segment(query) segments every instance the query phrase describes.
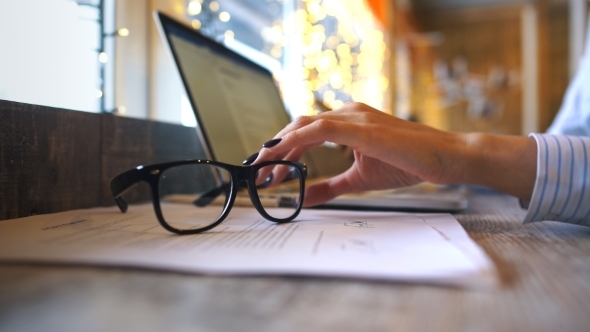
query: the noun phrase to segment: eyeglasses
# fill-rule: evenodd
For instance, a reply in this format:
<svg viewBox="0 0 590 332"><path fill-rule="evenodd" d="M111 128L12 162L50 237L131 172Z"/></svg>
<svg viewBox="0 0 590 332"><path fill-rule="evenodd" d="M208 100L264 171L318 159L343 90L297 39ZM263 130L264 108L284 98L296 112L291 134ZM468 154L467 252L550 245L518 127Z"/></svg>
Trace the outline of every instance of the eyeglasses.
<svg viewBox="0 0 590 332"><path fill-rule="evenodd" d="M140 182L147 182L150 186L154 209L159 222L165 229L178 234L194 234L208 230L220 224L228 215L235 201L240 188L247 188L250 200L258 212L266 219L279 223L291 221L299 215L304 197L304 188L307 169L305 165L297 162L278 160L247 166L238 166L207 160L189 160L144 166L139 166L115 177L111 182L111 192L121 211L126 213L128 205L120 196ZM195 207L195 212L188 217L184 214L178 213L178 205L188 203ZM270 191L269 187L277 187ZM275 194L282 192L280 197Z"/></svg>

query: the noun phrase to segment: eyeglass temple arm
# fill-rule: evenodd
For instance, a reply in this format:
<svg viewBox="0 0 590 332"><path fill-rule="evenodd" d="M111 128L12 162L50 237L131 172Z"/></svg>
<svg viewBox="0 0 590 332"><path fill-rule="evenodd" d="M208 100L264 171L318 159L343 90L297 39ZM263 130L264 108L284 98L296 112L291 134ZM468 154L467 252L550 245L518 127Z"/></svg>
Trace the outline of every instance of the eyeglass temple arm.
<svg viewBox="0 0 590 332"><path fill-rule="evenodd" d="M140 182L142 179L140 171L136 169L132 169L117 176L110 182L111 193L113 197L121 212L125 213L128 208L128 204L120 196L122 195Z"/></svg>
<svg viewBox="0 0 590 332"><path fill-rule="evenodd" d="M231 182L225 182L218 186L217 186L207 191L201 195L193 201L193 205L200 207L204 207L210 204L219 196L223 193L227 191L231 186Z"/></svg>

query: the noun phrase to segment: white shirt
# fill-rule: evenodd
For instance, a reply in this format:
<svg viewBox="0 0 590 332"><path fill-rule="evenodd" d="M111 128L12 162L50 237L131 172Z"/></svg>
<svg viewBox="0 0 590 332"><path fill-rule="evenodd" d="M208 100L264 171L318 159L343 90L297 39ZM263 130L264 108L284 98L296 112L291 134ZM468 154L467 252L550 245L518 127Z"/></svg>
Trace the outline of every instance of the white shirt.
<svg viewBox="0 0 590 332"><path fill-rule="evenodd" d="M546 134L530 134L536 140L538 149L537 162L537 176L535 185L524 223L545 220L552 220L586 225L590 226L590 41L586 41L585 55L575 76L568 88L561 108L553 123ZM590 38L590 29L586 35Z"/></svg>
<svg viewBox="0 0 590 332"><path fill-rule="evenodd" d="M545 220L550 220L581 224L590 226L590 137L542 134L530 134L536 139L538 148L537 161L537 175L535 185L524 223Z"/></svg>

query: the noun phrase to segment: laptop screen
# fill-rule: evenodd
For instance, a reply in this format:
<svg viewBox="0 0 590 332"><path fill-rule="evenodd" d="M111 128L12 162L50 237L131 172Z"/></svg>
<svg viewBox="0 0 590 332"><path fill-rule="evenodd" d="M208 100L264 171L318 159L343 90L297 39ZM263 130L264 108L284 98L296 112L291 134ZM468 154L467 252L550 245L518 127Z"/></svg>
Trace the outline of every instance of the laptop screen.
<svg viewBox="0 0 590 332"><path fill-rule="evenodd" d="M197 119L197 124L209 149L212 158L218 161L239 165L246 157L260 150L262 143L271 139L290 122L272 76L270 72L225 47L201 35L197 32L161 14L158 14L161 25L179 70L190 101Z"/></svg>

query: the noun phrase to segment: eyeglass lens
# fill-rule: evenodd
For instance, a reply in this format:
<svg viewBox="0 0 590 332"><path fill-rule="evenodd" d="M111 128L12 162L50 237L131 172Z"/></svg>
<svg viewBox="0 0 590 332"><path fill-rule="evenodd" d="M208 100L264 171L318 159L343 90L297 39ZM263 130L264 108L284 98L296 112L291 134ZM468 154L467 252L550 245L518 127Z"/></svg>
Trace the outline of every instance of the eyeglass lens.
<svg viewBox="0 0 590 332"><path fill-rule="evenodd" d="M261 168L257 173L255 177L257 191L261 204L264 209L271 217L279 219L286 219L292 216L296 213L300 198L301 174L298 168L286 165L270 165Z"/></svg>
<svg viewBox="0 0 590 332"><path fill-rule="evenodd" d="M227 170L213 165L205 164L189 164L166 169L160 176L159 189L160 206L165 222L172 227L181 230L187 230L203 228L215 223L222 214L231 192L231 176ZM194 210L187 214L186 204L194 205Z"/></svg>

